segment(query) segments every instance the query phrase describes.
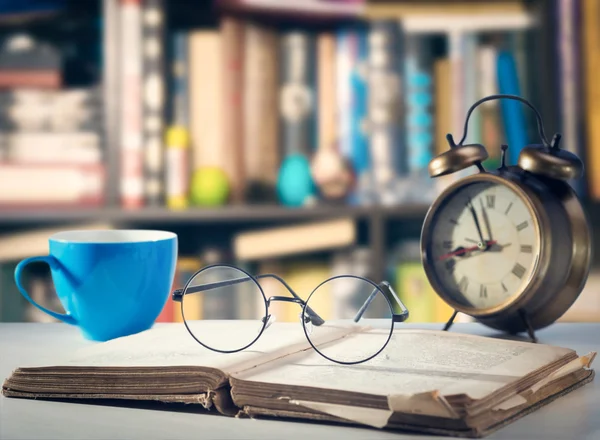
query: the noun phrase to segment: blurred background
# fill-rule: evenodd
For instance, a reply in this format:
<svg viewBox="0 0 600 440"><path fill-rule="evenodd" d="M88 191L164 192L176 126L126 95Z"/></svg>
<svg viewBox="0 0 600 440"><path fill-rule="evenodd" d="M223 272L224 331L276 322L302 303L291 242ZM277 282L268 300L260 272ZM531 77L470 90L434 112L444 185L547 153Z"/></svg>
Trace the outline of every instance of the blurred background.
<svg viewBox="0 0 600 440"><path fill-rule="evenodd" d="M326 276L352 274L390 281L411 312L409 322L446 322L452 311L431 291L420 262L419 234L428 206L440 190L465 172L438 181L427 177L428 160L447 149L446 132L460 139L467 109L479 98L496 93L521 94L541 111L548 136L561 131L564 147L583 157L587 173L573 184L589 212L595 235L599 237L597 200L600 196L600 4L597 0L413 1L305 0L0 0L0 321L47 321L51 319L29 305L14 286L14 265L24 257L47 254L49 234L65 229L124 228L166 229L178 233L180 257L173 288L182 287L193 272L206 265L225 261L256 274L270 272L282 276L304 299ZM497 168L501 143L509 144L508 163L514 164L523 145L539 142L532 112L517 102L504 100L480 105L470 119L467 141L485 144L491 157L483 165ZM600 280L596 261L586 288L562 321L600 321ZM30 265L25 280L37 302L60 311L47 267ZM295 304L284 304L275 312L279 321L299 319ZM180 311L169 300L158 321L181 321ZM227 303L199 304L195 311L197 319ZM278 295L276 283L265 288Z"/></svg>

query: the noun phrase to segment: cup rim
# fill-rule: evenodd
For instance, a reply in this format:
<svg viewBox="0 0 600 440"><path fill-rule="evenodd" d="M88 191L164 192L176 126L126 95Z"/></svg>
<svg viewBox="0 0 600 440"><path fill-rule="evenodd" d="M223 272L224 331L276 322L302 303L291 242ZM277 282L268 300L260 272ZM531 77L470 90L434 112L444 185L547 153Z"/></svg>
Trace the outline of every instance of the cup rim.
<svg viewBox="0 0 600 440"><path fill-rule="evenodd" d="M171 231L147 229L74 229L62 231L55 233L49 237L50 241L75 244L91 244L112 245L155 242L177 239L177 235Z"/></svg>

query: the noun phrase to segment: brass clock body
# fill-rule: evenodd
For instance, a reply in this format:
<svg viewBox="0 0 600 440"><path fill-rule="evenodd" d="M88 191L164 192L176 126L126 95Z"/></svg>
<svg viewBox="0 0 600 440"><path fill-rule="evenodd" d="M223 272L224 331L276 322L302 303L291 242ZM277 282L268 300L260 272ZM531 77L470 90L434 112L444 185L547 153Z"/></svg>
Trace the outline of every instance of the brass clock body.
<svg viewBox="0 0 600 440"><path fill-rule="evenodd" d="M447 175L475 166L480 172L458 180L445 189L428 210L421 233L421 255L425 272L434 291L456 311L446 325L447 331L458 311L469 315L487 326L512 333L527 331L532 339L536 340L534 330L548 326L561 317L577 299L583 289L589 273L592 256L592 240L589 220L577 196L567 181L583 176L583 163L576 154L560 148L561 135L556 132L550 143L546 137L540 113L523 97L501 94L482 98L471 106L467 114L462 138L456 144L451 134L446 135L450 149L429 161L429 173L432 178ZM479 144L462 144L466 138L469 118L474 109L483 102L495 99L509 99L519 101L534 111L541 143L522 147L516 166L505 166L507 145L502 145L501 167L487 172L481 163L488 157L485 147Z"/></svg>
<svg viewBox="0 0 600 440"><path fill-rule="evenodd" d="M422 228L421 239L422 262L428 279L436 293L447 303L456 310L471 316L489 327L513 333L529 330L521 314L526 313L532 329L540 329L556 321L575 301L584 287L589 271L591 259L591 232L587 216L572 188L564 181L533 174L518 167L503 167L497 170L477 173L459 180L447 188L429 208ZM458 280L453 284L451 275L442 273L446 267L439 264L440 243L436 238L436 230L453 219L442 218L448 210L463 203L462 194L481 185L496 188L504 194L510 194L514 203L521 207L521 215L528 214L530 220L526 236L534 245L521 245L521 249L532 253L531 265L526 268L516 262L512 274L500 265L471 270L490 271L498 292L495 303L481 305L473 304L461 291L461 286ZM451 258L459 259L466 256L465 250L471 249L468 258L474 259L479 258L495 246L519 245L519 243L496 243L489 245L485 241L469 248L463 244L454 253L450 251ZM511 280L519 275L525 278L517 284ZM487 295L487 287L483 284L478 288ZM479 241L473 225L473 241ZM479 202L474 200L473 205L477 206ZM477 245L481 248L473 251Z"/></svg>

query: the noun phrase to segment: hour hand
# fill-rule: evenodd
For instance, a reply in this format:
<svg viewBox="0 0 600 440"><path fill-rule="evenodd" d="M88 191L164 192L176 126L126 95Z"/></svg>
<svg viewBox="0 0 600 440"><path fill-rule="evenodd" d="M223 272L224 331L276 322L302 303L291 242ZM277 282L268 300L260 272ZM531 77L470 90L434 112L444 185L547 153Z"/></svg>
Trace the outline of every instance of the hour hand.
<svg viewBox="0 0 600 440"><path fill-rule="evenodd" d="M501 244L499 244L495 241L488 242L493 244L488 247L488 251L493 252L500 252L504 250L504 248L511 246L511 243Z"/></svg>
<svg viewBox="0 0 600 440"><path fill-rule="evenodd" d="M447 259L453 257L459 257L466 256L470 253L475 251L482 250L495 244L495 241L482 242L482 246L479 245L470 247L459 247L455 249L455 250L440 256L438 259L441 260Z"/></svg>

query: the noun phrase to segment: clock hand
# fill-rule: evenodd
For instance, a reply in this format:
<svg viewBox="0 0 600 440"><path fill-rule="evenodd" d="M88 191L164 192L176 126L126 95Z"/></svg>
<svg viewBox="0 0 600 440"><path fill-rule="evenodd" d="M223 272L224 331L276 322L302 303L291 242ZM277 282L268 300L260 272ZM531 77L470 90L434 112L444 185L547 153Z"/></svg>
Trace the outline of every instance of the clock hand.
<svg viewBox="0 0 600 440"><path fill-rule="evenodd" d="M484 222L486 226L488 236L488 240L492 240L493 239L488 215L484 207L482 199L480 198L481 209L482 211Z"/></svg>
<svg viewBox="0 0 600 440"><path fill-rule="evenodd" d="M508 247L513 243L509 243L502 245L501 245L496 242L489 246L487 250L491 252L501 252L504 248Z"/></svg>
<svg viewBox="0 0 600 440"><path fill-rule="evenodd" d="M467 206L470 210L473 217L474 221L480 240L481 243L484 243L484 239L482 234L477 215L470 199L469 198L469 203L468 201Z"/></svg>
<svg viewBox="0 0 600 440"><path fill-rule="evenodd" d="M449 258L453 256L457 256L470 252L478 250L482 250L480 246L471 246L473 247L466 248L460 247L456 249L457 250L445 254L438 257L439 260L443 260ZM486 246L490 246L496 243L496 241L491 240L493 241L490 241L484 242Z"/></svg>

